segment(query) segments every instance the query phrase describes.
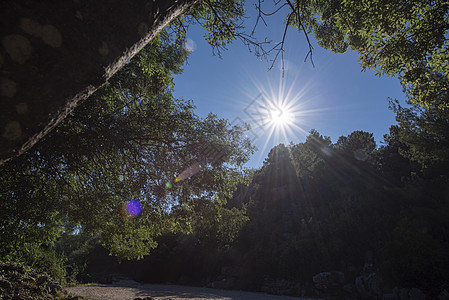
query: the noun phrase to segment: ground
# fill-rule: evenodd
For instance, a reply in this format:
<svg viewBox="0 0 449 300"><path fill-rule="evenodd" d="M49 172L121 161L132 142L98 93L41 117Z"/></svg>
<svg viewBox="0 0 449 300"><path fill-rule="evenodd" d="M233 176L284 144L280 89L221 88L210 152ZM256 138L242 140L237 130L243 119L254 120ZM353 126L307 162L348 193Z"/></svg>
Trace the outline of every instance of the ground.
<svg viewBox="0 0 449 300"><path fill-rule="evenodd" d="M100 300L126 300L138 298L152 297L153 299L178 300L192 299L203 300L292 300L305 300L307 298L287 297L238 291L223 290L219 290L204 288L170 285L142 284L129 280L124 280L110 285L86 285L67 288L68 292L74 295L84 296Z"/></svg>

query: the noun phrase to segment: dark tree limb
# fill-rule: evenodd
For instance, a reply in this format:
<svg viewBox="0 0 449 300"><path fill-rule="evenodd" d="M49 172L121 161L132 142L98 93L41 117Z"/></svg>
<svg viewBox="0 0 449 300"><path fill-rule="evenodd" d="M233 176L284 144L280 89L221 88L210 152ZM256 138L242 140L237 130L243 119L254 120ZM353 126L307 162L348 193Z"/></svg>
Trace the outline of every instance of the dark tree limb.
<svg viewBox="0 0 449 300"><path fill-rule="evenodd" d="M168 24L194 6L199 0L145 0L125 1L121 0L103 1L55 1L4 0L0 4L0 163L25 152L55 127L80 103L86 99L100 87L118 70L137 53Z"/></svg>

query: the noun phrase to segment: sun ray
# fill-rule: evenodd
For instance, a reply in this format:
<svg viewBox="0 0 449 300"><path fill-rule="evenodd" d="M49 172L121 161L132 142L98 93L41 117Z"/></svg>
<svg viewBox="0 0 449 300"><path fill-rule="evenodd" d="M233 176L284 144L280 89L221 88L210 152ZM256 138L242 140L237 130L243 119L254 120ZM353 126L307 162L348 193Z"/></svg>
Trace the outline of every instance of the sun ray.
<svg viewBox="0 0 449 300"><path fill-rule="evenodd" d="M323 95L324 94L322 89L317 92L315 77L303 78L300 71L291 76L273 75L273 73L267 74L266 81L252 76L248 76L249 84L245 84L241 86L243 94L247 96L250 101L244 103L243 116L243 121L250 125L252 132L255 132L253 141L258 148L257 161L261 162L267 154L267 150L272 147L281 143L286 145L299 142L309 135L310 130L326 120L322 117L330 111L336 111L335 108L330 107ZM256 117L249 111L256 106Z"/></svg>

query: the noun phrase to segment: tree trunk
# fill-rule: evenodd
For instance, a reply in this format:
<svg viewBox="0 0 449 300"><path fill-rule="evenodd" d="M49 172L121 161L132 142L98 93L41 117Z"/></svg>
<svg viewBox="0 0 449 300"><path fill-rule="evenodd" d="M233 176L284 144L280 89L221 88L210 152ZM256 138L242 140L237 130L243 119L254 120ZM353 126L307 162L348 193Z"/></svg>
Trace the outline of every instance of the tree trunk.
<svg viewBox="0 0 449 300"><path fill-rule="evenodd" d="M22 0L2 0L0 6L0 164L26 151L62 121L79 103L87 98L101 86L119 69L164 28L171 21L191 8L198 0L134 0L130 1L118 0L50 0L44 1Z"/></svg>

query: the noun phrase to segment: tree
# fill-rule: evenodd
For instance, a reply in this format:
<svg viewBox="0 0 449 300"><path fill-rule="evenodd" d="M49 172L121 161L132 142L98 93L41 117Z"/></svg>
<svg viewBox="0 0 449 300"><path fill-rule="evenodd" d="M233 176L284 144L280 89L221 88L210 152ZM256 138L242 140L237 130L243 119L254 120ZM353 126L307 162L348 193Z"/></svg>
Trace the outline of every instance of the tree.
<svg viewBox="0 0 449 300"><path fill-rule="evenodd" d="M395 226L391 232L379 246L382 268L385 275L390 281L402 282L407 285L422 286L427 289L436 290L449 279L448 266L448 261L444 254L449 248L448 218L449 210L449 200L447 192L448 182L449 154L447 150L448 146L448 119L447 109L442 109L437 106L423 107L411 103L406 107L400 105L398 101L391 100L390 104L392 109L396 114L397 125L390 127L390 133L386 138L386 145L380 151L382 159L381 169L396 185L390 188L397 196L391 201L400 207Z"/></svg>
<svg viewBox="0 0 449 300"><path fill-rule="evenodd" d="M400 77L404 87L416 103L427 106L435 103L441 107L447 107L449 70L447 62L449 58L447 32L449 28L448 10L449 6L445 1L408 0L398 3L393 0L379 0L366 2L341 0L313 1L296 0L274 1L274 12L265 12L260 0L255 5L258 15L252 32L245 31L244 0L185 0L181 1L153 1L149 3L139 2L130 9L123 9L118 1L106 14L100 9L101 5L85 5L78 11L65 9L66 4L56 5L56 11L69 11L69 17L63 17L64 21L75 16L82 20L81 10L91 11L87 15L100 15L103 22L111 20L109 12L121 17L124 11L127 19L139 12L131 26L128 21L120 25L124 32L133 31L124 39L114 39L120 47L109 47L106 42L98 47L84 46L74 61L71 56L65 59L62 67L61 61L56 60L51 63L64 72L69 69L70 81L78 84L80 75L87 82L59 90L63 76L55 75L54 70L42 78L42 70L34 65L48 64L48 60L42 61L44 55L35 55L36 63L17 68L29 58L34 48L40 48L39 44L30 48L27 37L12 34L5 37L6 51L14 62L7 61L4 65L10 78L2 78L2 95L6 99L3 111L7 112L2 119L1 161L22 153L53 128L80 102L80 98L86 98L97 88L109 77L150 40L164 26L171 22L171 28L179 37L184 36L190 24L199 23L206 30L205 37L218 55L233 40L239 39L258 56L267 57L274 53L273 66L279 55L283 58L285 37L289 26L293 26L305 34L309 48L306 58L312 59L313 48L308 35L313 32L322 47L338 52L343 52L350 48L359 52L363 69L370 68L377 69L379 75L383 73ZM255 28L263 23L267 25L265 18L278 12L285 7L290 8L285 20L285 30L280 42L272 44L267 40L259 41L254 37ZM42 37L42 25L34 20L23 18L23 13L9 13L24 4L18 3L3 11L11 26L19 25L28 35ZM34 88L48 83L48 91L59 91L49 99L53 107L62 108L59 113L56 109L44 110L38 106L41 100ZM49 45L60 50L62 45L78 49L78 44L66 44L69 40L78 41L81 37L62 39L58 30L52 26L50 32L55 32L56 39ZM36 4L33 8L39 9L47 19L39 21L45 24L61 22L59 14L44 13L49 7ZM67 26L64 22L64 37L83 31L69 29L83 27L76 23ZM76 60L83 61L87 58L95 57L95 62L87 60L85 71L75 71ZM16 108L17 100L25 98L17 93L17 86L21 87L32 106L22 103ZM117 25L103 26L100 21L96 30L88 30L85 35L104 31ZM23 119L23 115L30 110L42 112L42 116ZM66 99L59 94L71 99L66 105L52 98ZM15 42L23 48L21 54L15 52ZM445 94L436 103L435 96ZM100 36L95 36L96 42L100 45ZM125 47L132 49L123 55ZM15 33L16 27L6 29ZM28 120L36 119L35 124ZM18 82L19 78L28 78Z"/></svg>
<svg viewBox="0 0 449 300"><path fill-rule="evenodd" d="M338 140L336 144L336 149L341 151L344 155L355 158L360 161L364 161L368 159L368 158L376 148L376 144L372 133L361 131L354 131L347 137L341 136Z"/></svg>
<svg viewBox="0 0 449 300"><path fill-rule="evenodd" d="M432 178L441 177L447 180L449 175L447 171L449 168L449 154L448 150L449 146L449 117L447 109L441 109L435 106L424 108L413 105L406 107L402 107L398 101L391 101L390 103L393 110L396 114L396 120L398 121L397 134L399 140L404 146L399 149L400 153L406 158L413 162L417 163L420 167L421 176Z"/></svg>
<svg viewBox="0 0 449 300"><path fill-rule="evenodd" d="M0 19L4 20L2 27L2 45L0 59L0 66L2 70L1 84L0 121L0 163L23 153L54 128L79 104L105 83L112 75L122 67L165 27L173 20L193 7L199 1L195 0L162 0L147 1L143 0L130 3L125 1L101 2L65 2L57 1L49 3L21 1L1 1Z"/></svg>
<svg viewBox="0 0 449 300"><path fill-rule="evenodd" d="M243 2L238 0L140 0L130 4L125 1L72 3L60 2L47 3L20 1L5 1L1 3L1 19L5 21L2 31L2 52L0 58L0 66L4 72L1 79L0 156L0 163L25 152L44 136L52 130L78 105L106 82L165 27L170 24L178 36L182 36L190 20L201 23L207 31L206 38L211 45L219 50L238 36L249 42L255 43L242 33ZM46 105L42 105L43 98Z"/></svg>
<svg viewBox="0 0 449 300"><path fill-rule="evenodd" d="M163 232L181 229L183 220L172 213L175 207L188 207L193 200L200 197L217 202L224 202L238 182L239 167L245 162L252 150L248 140L242 139L244 129L239 127L230 128L228 122L211 114L204 120L195 115L193 102L172 98L172 74L180 72L186 55L179 40L174 40L165 32L155 39L88 102L83 104L54 131L43 139L35 149L22 156L1 166L2 194L2 252L7 254L14 247L22 251L32 242L49 245L57 238L64 221L82 225L82 231L101 234L103 243L111 253L123 259L141 258L157 245L154 239ZM181 172L197 165L197 173L175 181ZM46 239L36 235L35 231L45 232Z"/></svg>
<svg viewBox="0 0 449 300"><path fill-rule="evenodd" d="M286 18L286 26L293 26L306 34L314 33L319 45L338 53L343 53L349 48L359 53L361 65L363 69L369 68L376 69L378 75L385 74L392 76L399 76L404 87L414 96L413 101L421 105L428 106L435 103L442 107L448 107L449 103L446 97L437 101L433 96L440 93L447 95L448 91L449 69L447 62L448 58L449 3L442 1L407 0L399 2L392 0L367 1L363 2L354 0L304 1L293 1L287 0L277 3L278 7L276 11L285 6L291 8ZM312 55L312 47L308 53Z"/></svg>
<svg viewBox="0 0 449 300"><path fill-rule="evenodd" d="M406 181L410 174L415 173L419 168L416 163L401 155L408 147L400 140L399 133L400 129L398 125L392 125L389 130L389 134L384 135L384 142L374 154L378 169L384 178L394 186L402 186Z"/></svg>

